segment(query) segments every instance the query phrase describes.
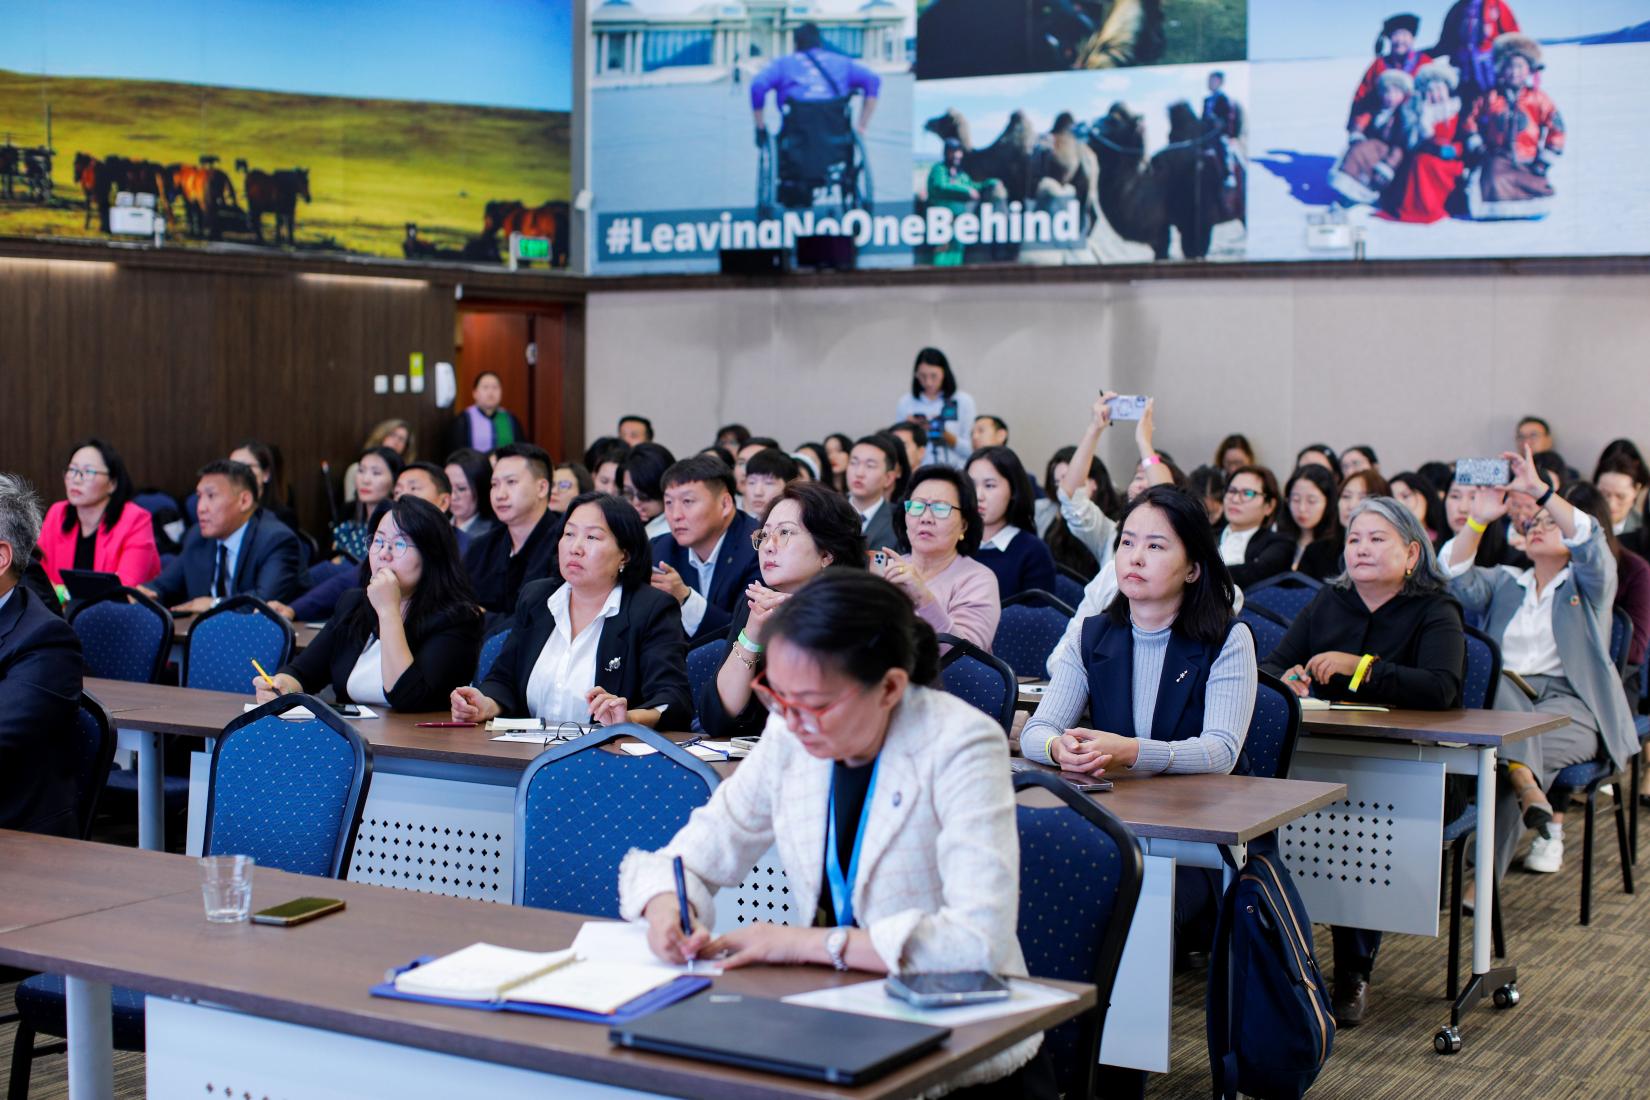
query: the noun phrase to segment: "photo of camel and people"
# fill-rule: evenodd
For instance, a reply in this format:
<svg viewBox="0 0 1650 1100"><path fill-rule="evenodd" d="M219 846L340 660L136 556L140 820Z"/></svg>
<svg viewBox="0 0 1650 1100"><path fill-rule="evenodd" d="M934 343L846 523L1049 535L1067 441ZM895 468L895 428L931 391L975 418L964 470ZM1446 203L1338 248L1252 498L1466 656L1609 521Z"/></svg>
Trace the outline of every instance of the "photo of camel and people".
<svg viewBox="0 0 1650 1100"><path fill-rule="evenodd" d="M0 236L116 239L124 206L153 209L164 245L325 252L484 264L504 262L511 232L549 239L552 265L567 264L570 145L572 0L485 0L462 6L393 4L388 0L294 0L274 8L251 0L188 0L168 7L168 20L133 19L131 6L107 0L67 0L12 8L0 39ZM177 22L223 34L177 33Z"/></svg>

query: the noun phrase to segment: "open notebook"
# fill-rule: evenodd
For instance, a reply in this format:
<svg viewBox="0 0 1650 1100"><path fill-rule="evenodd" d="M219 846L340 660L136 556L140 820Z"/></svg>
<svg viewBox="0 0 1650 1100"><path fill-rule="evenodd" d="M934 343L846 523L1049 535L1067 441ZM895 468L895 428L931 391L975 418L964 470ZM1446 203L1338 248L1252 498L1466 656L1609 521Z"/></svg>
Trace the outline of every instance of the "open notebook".
<svg viewBox="0 0 1650 1100"><path fill-rule="evenodd" d="M1347 711L1388 712L1390 708L1383 705L1332 702L1314 697L1303 697L1299 700L1302 711L1318 711L1322 710Z"/></svg>
<svg viewBox="0 0 1650 1100"><path fill-rule="evenodd" d="M398 974L393 981L395 992L413 997L492 1004L542 1005L597 1015L610 1015L639 998L676 981L677 974L667 969L619 962L599 961L580 956L574 949L541 953L478 943Z"/></svg>

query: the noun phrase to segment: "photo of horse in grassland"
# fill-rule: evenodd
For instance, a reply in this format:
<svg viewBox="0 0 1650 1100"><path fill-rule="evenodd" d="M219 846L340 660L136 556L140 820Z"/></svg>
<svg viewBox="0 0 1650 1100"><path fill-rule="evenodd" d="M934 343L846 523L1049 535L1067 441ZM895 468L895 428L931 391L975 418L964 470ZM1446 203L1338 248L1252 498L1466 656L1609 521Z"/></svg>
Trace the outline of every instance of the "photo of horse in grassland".
<svg viewBox="0 0 1650 1100"><path fill-rule="evenodd" d="M407 224L415 223L422 241L457 252L486 229L488 203L503 195L529 195L564 203L569 196L570 116L565 112L274 92L162 81L40 76L0 70L0 132L23 146L50 143L55 149L51 198L43 203L0 197L0 237L86 237L106 233L109 207L118 191L154 194L171 244L222 242L308 251L340 251L378 256L402 256Z"/></svg>

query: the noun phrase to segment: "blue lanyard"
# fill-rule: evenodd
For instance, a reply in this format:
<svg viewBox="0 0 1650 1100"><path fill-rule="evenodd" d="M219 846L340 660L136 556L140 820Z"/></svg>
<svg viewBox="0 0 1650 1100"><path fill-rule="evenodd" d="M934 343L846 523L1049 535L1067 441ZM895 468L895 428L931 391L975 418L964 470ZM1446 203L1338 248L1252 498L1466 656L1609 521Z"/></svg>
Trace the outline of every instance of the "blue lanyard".
<svg viewBox="0 0 1650 1100"><path fill-rule="evenodd" d="M863 804L847 870L845 876L841 866L836 834L835 795L835 776L834 771L828 805L825 869L838 927L855 925L851 889L857 878L860 855L873 802L880 763L880 756L873 768Z"/></svg>

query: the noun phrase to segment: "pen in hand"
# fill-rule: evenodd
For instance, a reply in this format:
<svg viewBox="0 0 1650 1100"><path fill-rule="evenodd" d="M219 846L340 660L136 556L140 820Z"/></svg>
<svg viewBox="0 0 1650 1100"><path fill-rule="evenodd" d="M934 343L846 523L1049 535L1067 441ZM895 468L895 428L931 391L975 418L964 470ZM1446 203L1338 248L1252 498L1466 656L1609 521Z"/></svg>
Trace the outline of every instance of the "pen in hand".
<svg viewBox="0 0 1650 1100"><path fill-rule="evenodd" d="M252 658L251 663L255 670L263 680L270 690L278 696L283 694L278 686L255 658Z"/></svg>
<svg viewBox="0 0 1650 1100"><path fill-rule="evenodd" d="M686 890L684 867L682 857L678 855L673 858L673 871L679 911L680 929L684 937L691 937L693 930ZM695 960L689 957L686 962L688 971L692 972Z"/></svg>

